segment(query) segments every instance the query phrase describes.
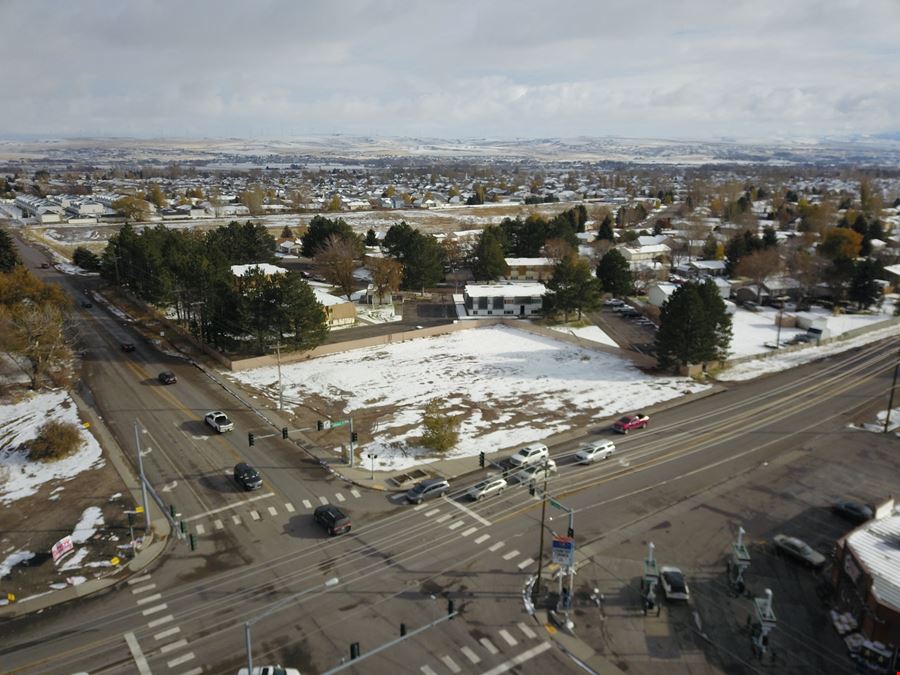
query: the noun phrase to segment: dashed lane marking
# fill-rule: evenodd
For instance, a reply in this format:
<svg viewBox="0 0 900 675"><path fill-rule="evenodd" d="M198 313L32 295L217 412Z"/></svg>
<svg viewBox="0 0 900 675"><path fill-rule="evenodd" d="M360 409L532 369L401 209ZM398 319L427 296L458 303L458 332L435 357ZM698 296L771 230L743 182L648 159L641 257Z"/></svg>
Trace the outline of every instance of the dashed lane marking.
<svg viewBox="0 0 900 675"><path fill-rule="evenodd" d="M295 512L295 508L292 503L285 503L284 505L287 512L291 513Z"/></svg>
<svg viewBox="0 0 900 675"><path fill-rule="evenodd" d="M542 643L522 653L482 674L485 675L500 675L527 661L551 648L550 642L542 642Z"/></svg>
<svg viewBox="0 0 900 675"><path fill-rule="evenodd" d="M463 526L464 522L460 520L455 522L448 526L448 529L452 531L457 529L462 526Z"/></svg>
<svg viewBox="0 0 900 675"><path fill-rule="evenodd" d="M172 668L187 662L195 658L194 652L191 652L171 661L167 662L167 667Z"/></svg>
<svg viewBox="0 0 900 675"><path fill-rule="evenodd" d="M150 596L145 597L137 599L136 602L137 605L142 605L147 604L158 601L162 597L160 593L157 593Z"/></svg>
<svg viewBox="0 0 900 675"><path fill-rule="evenodd" d="M124 638L128 646L139 672L143 675L152 675L151 671L147 662L133 633L129 632L124 634Z"/></svg>
<svg viewBox="0 0 900 675"><path fill-rule="evenodd" d="M302 502L303 506L307 509L311 509L312 505L311 501L307 499L303 499Z"/></svg>
<svg viewBox="0 0 900 675"><path fill-rule="evenodd" d="M198 523L195 527L195 531L197 535L201 535L205 534L205 528L202 524Z"/></svg>
<svg viewBox="0 0 900 675"><path fill-rule="evenodd" d="M499 653L499 649L486 637L483 637L478 640L491 655L495 655Z"/></svg>
<svg viewBox="0 0 900 675"><path fill-rule="evenodd" d="M460 534L465 537L469 536L473 533L478 530L478 526L473 526L461 532Z"/></svg>
<svg viewBox="0 0 900 675"><path fill-rule="evenodd" d="M200 675L204 672L203 669L198 667L185 672L180 675Z"/></svg>
<svg viewBox="0 0 900 675"><path fill-rule="evenodd" d="M224 529L224 525L222 521L219 519L214 520L214 525L217 530L221 530Z"/></svg>
<svg viewBox="0 0 900 675"><path fill-rule="evenodd" d="M505 560L509 560L518 555L519 555L519 551L514 549L514 550L508 552L501 557Z"/></svg>
<svg viewBox="0 0 900 675"><path fill-rule="evenodd" d="M425 675L437 675L437 673L427 665L424 665L420 667L421 672Z"/></svg>
<svg viewBox="0 0 900 675"><path fill-rule="evenodd" d="M528 558L517 565L518 569L523 570L529 566L534 563L534 559Z"/></svg>
<svg viewBox="0 0 900 675"><path fill-rule="evenodd" d="M232 515L232 520L235 525L241 525L242 522L240 517L237 515Z"/></svg>
<svg viewBox="0 0 900 675"><path fill-rule="evenodd" d="M440 512L440 508L435 508L428 511L424 514L426 517L430 517Z"/></svg>
<svg viewBox="0 0 900 675"><path fill-rule="evenodd" d="M176 642L170 643L163 646L159 650L161 654L166 654L170 652L175 651L182 648L188 644L187 640L183 639Z"/></svg>
<svg viewBox="0 0 900 675"><path fill-rule="evenodd" d="M147 616L163 611L167 608L167 604L163 603L163 604L153 607L147 609L142 612L142 616Z"/></svg>
<svg viewBox="0 0 900 675"><path fill-rule="evenodd" d="M269 506L267 510L268 510L269 514L273 516L277 516L277 511L274 507L270 506Z"/></svg>
<svg viewBox="0 0 900 675"><path fill-rule="evenodd" d="M190 522L219 513L229 510L242 507L249 503L275 496L275 493L270 492L251 498L243 499L238 503L217 508L184 519L186 522Z"/></svg>
<svg viewBox="0 0 900 675"><path fill-rule="evenodd" d="M517 625L526 637L530 639L534 639L537 636L533 629L523 622L519 622Z"/></svg>
<svg viewBox="0 0 900 675"><path fill-rule="evenodd" d="M153 635L154 640L158 641L179 633L181 629L177 626Z"/></svg>
<svg viewBox="0 0 900 675"><path fill-rule="evenodd" d="M320 502L321 505L326 505L329 503L328 502L327 498L323 496L319 496L318 498Z"/></svg>
<svg viewBox="0 0 900 675"><path fill-rule="evenodd" d="M448 514L444 514L436 519L435 522L438 523L442 523L450 519L452 515Z"/></svg>
<svg viewBox="0 0 900 675"><path fill-rule="evenodd" d="M449 655L445 655L440 657L440 659L448 668L451 672L456 673L461 672L461 668L455 663Z"/></svg>
<svg viewBox="0 0 900 675"><path fill-rule="evenodd" d="M361 494L357 489L353 488L352 487L350 491L354 498L361 498Z"/></svg>
<svg viewBox="0 0 900 675"><path fill-rule="evenodd" d="M152 621L148 622L148 628L155 628L166 623L170 622L174 620L174 615L168 615Z"/></svg>
<svg viewBox="0 0 900 675"><path fill-rule="evenodd" d="M472 664L476 664L480 662L480 658L472 649L467 646L460 647L460 650L469 660Z"/></svg>
<svg viewBox="0 0 900 675"><path fill-rule="evenodd" d="M480 544L492 537L488 534L483 534L474 540L475 545L476 544Z"/></svg>
<svg viewBox="0 0 900 675"><path fill-rule="evenodd" d="M155 589L156 585L151 583L137 588L132 589L132 594L139 594Z"/></svg>
<svg viewBox="0 0 900 675"><path fill-rule="evenodd" d="M444 496L443 499L447 503L462 511L485 526L490 526L491 522L479 515L477 513L458 502L452 500Z"/></svg>
<svg viewBox="0 0 900 675"><path fill-rule="evenodd" d="M504 546L504 542L501 541L494 544L488 549L490 552L494 552L498 550Z"/></svg>
<svg viewBox="0 0 900 675"><path fill-rule="evenodd" d="M506 641L508 645L512 647L518 644L517 640L507 631L504 629L500 629L498 632L501 637Z"/></svg>
<svg viewBox="0 0 900 675"><path fill-rule="evenodd" d="M251 509L250 514L251 518L255 521L259 521L261 517L260 518L260 514L256 511Z"/></svg>
<svg viewBox="0 0 900 675"><path fill-rule="evenodd" d="M338 492L337 494L336 492L336 498L338 502L342 502L346 501L346 499L342 493Z"/></svg>
<svg viewBox="0 0 900 675"><path fill-rule="evenodd" d="M127 581L127 585L135 585L141 583L150 579L152 575L147 574L132 578Z"/></svg>

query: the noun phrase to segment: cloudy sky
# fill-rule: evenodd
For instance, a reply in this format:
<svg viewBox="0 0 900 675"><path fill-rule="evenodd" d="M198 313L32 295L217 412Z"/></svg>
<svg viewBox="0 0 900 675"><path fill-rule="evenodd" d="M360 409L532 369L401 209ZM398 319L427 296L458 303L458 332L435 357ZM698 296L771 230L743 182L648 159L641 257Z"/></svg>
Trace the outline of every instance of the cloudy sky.
<svg viewBox="0 0 900 675"><path fill-rule="evenodd" d="M147 136L281 138L328 133L398 136L537 138L586 135L667 138L801 138L900 131L900 0L557 0L398 1L390 0L256 0L249 2L142 0L0 0L3 102L0 106L0 136Z"/></svg>

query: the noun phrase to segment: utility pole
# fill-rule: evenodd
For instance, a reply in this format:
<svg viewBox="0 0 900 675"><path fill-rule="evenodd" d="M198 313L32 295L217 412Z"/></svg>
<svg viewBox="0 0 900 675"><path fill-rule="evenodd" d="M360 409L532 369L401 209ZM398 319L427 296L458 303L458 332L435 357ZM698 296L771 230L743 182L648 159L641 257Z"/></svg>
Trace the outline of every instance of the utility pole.
<svg viewBox="0 0 900 675"><path fill-rule="evenodd" d="M890 391L888 406L886 413L884 428L884 433L888 433L891 414L893 408L894 394L898 377L898 370L900 370L900 351L898 351L898 359L894 370L892 384Z"/></svg>
<svg viewBox="0 0 900 675"><path fill-rule="evenodd" d="M147 497L146 482L143 467L140 440L140 428L139 423L136 419L135 424L135 435L137 454L137 458L142 495L142 501L145 518L145 534L149 534L150 530L150 521L149 506Z"/></svg>
<svg viewBox="0 0 900 675"><path fill-rule="evenodd" d="M281 348L280 342L275 345L277 366L278 384L279 399L278 400L278 409L279 411L283 410L283 391L281 370L280 357L280 346Z"/></svg>
<svg viewBox="0 0 900 675"><path fill-rule="evenodd" d="M537 572L534 596L539 596L541 589L541 575L543 567L543 558L544 536L547 493L547 468L548 464L545 460L544 465L545 469L544 474L544 480L542 496L541 522L540 533L539 553L538 568Z"/></svg>

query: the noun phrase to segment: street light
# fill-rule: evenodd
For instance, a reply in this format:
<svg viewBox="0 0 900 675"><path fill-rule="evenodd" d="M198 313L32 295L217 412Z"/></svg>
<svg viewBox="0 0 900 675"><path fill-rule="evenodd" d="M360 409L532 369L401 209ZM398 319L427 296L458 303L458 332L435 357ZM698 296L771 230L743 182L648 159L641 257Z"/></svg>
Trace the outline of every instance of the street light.
<svg viewBox="0 0 900 675"><path fill-rule="evenodd" d="M251 629L254 624L281 609L286 605L314 591L332 587L338 584L340 580L336 577L331 577L325 581L322 585L308 589L292 595L274 604L262 613L251 619L245 622L245 641L247 657L247 663L248 675L252 675L253 671L251 640Z"/></svg>
<svg viewBox="0 0 900 675"><path fill-rule="evenodd" d="M370 478L373 482L374 480L374 473L375 459L377 459L378 455L373 453L368 453L367 456L371 461L372 465L371 466L371 474Z"/></svg>

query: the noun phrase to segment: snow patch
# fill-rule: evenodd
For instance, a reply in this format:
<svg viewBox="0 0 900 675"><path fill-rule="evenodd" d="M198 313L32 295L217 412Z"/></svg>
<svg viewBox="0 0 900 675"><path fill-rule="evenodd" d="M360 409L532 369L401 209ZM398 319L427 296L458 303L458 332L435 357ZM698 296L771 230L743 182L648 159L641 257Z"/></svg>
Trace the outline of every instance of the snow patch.
<svg viewBox="0 0 900 675"><path fill-rule="evenodd" d="M74 543L83 543L89 540L96 531L97 527L103 524L104 520L101 509L95 506L85 509L79 522L76 526L71 536Z"/></svg>
<svg viewBox="0 0 900 675"><path fill-rule="evenodd" d="M21 563L31 559L36 555L33 552L22 550L8 555L0 564L0 579L8 575L14 567Z"/></svg>

